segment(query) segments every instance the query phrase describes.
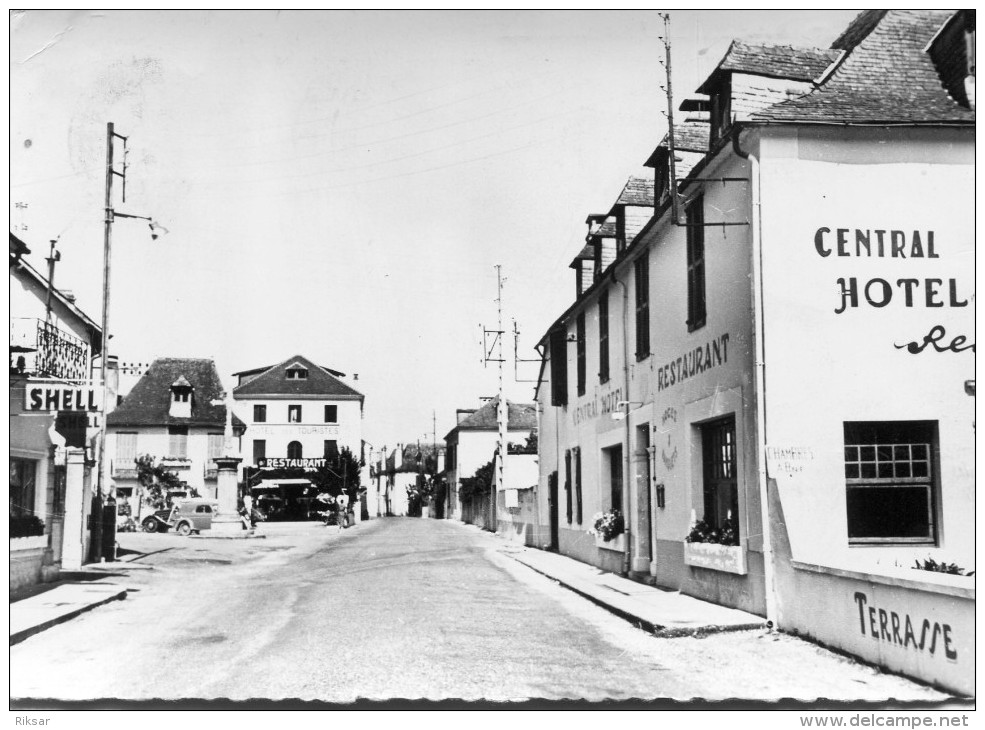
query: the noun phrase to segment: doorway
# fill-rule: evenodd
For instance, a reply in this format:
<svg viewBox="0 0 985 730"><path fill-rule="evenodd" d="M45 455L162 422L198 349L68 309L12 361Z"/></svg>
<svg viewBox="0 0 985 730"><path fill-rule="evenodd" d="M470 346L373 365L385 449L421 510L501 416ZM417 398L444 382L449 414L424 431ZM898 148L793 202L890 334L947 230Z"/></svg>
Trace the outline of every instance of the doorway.
<svg viewBox="0 0 985 730"><path fill-rule="evenodd" d="M559 526L558 503L558 472L554 471L549 475L548 484L549 509L550 539L549 550L559 550Z"/></svg>

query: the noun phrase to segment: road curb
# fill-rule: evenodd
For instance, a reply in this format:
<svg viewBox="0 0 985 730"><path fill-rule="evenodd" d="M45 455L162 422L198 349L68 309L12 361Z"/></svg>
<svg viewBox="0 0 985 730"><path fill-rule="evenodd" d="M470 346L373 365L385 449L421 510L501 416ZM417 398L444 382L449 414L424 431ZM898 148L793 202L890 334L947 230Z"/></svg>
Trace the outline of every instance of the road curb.
<svg viewBox="0 0 985 730"><path fill-rule="evenodd" d="M496 552L554 581L561 586L588 600L598 606L658 638L701 637L718 633L733 632L766 628L765 619L762 623L753 622L730 625L711 624L694 627L666 627L639 616L629 611L613 605L597 595L557 576L536 567L518 558L515 553L498 550Z"/></svg>
<svg viewBox="0 0 985 730"><path fill-rule="evenodd" d="M12 646L21 642L34 635L42 632L52 627L68 621L80 615L97 607L116 600L124 600L127 595L127 588L120 588L118 591L99 600L79 607L66 612L41 623L10 634L9 646Z"/></svg>

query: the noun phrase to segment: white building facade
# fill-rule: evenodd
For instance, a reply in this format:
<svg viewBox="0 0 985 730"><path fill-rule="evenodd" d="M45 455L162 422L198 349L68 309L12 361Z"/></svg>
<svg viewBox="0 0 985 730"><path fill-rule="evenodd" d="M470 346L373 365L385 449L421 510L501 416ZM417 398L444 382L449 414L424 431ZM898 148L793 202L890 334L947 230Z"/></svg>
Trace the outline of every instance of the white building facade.
<svg viewBox="0 0 985 730"><path fill-rule="evenodd" d="M783 629L807 635L871 661L960 692L974 693L974 583L966 576L914 569L928 560L974 570L974 292L973 261L974 117L972 88L954 67L975 27L965 15L937 11L864 12L827 51L735 44L700 90L709 97L694 125L707 125L708 148L679 184L677 201L669 194L665 164L674 151L654 155L656 209L648 224L560 317L541 341L547 354L537 395L543 409L540 445L540 530L559 551L607 569L651 576L657 584L767 617ZM626 532L609 542L588 533L596 513L618 508L625 516Z"/></svg>

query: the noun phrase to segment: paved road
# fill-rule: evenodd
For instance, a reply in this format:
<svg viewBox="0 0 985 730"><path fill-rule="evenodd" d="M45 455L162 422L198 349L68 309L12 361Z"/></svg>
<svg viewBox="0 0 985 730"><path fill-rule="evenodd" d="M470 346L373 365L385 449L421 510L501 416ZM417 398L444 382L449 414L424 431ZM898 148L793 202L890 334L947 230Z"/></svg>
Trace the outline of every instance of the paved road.
<svg viewBox="0 0 985 730"><path fill-rule="evenodd" d="M11 697L63 699L286 698L346 702L361 698L403 698L516 700L530 698L755 698L936 699L941 695L897 677L888 676L791 637L745 632L694 639L655 639L500 554L504 541L476 529L434 520L393 518L364 523L342 533L314 525L271 532L268 540L238 541L197 540L166 535L121 535L121 546L154 553L140 560L157 568L115 579L134 587L126 600L103 607L11 647Z"/></svg>

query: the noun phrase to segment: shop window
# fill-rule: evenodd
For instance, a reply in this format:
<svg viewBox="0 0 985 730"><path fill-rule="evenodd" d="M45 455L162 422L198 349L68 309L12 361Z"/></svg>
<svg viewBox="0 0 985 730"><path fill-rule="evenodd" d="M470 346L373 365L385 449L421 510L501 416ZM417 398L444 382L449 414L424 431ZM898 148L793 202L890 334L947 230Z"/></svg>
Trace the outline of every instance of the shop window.
<svg viewBox="0 0 985 730"><path fill-rule="evenodd" d="M705 263L703 196L699 196L689 203L686 209L687 266L688 286L688 311L687 324L689 332L699 329L705 325L706 312Z"/></svg>
<svg viewBox="0 0 985 730"><path fill-rule="evenodd" d="M574 462L574 482L575 504L575 521L580 525L583 521L582 483L582 468L581 449L577 448L573 450Z"/></svg>
<svg viewBox="0 0 985 730"><path fill-rule="evenodd" d="M338 405L324 405L324 423L338 423Z"/></svg>
<svg viewBox="0 0 985 730"><path fill-rule="evenodd" d="M566 450L565 455L565 485L566 507L566 517L568 525L572 523L572 461L572 455L570 450Z"/></svg>
<svg viewBox="0 0 985 730"><path fill-rule="evenodd" d="M600 383L607 383L610 377L609 370L609 307L608 290L601 292L599 297L598 308L599 330L599 354L600 362L599 377Z"/></svg>
<svg viewBox="0 0 985 730"><path fill-rule="evenodd" d="M704 521L714 528L721 529L730 523L736 537L739 538L737 460L735 420L734 416L730 416L701 425L703 465L703 483Z"/></svg>
<svg viewBox="0 0 985 730"><path fill-rule="evenodd" d="M14 458L10 458L10 481L9 502L10 516L26 516L34 514L35 504L36 474L36 462L32 460Z"/></svg>
<svg viewBox="0 0 985 730"><path fill-rule="evenodd" d="M253 463L255 464L260 460L266 458L266 440L262 439L253 439Z"/></svg>
<svg viewBox="0 0 985 730"><path fill-rule="evenodd" d="M267 418L267 409L266 405L253 405L253 421L256 423L262 423L266 422Z"/></svg>
<svg viewBox="0 0 985 730"><path fill-rule="evenodd" d="M576 322L576 346L577 368L577 392L579 396L583 396L586 391L586 344L585 313L581 312L577 315Z"/></svg>
<svg viewBox="0 0 985 730"><path fill-rule="evenodd" d="M288 405L288 423L300 423L302 410L301 409L301 405Z"/></svg>
<svg viewBox="0 0 985 730"><path fill-rule="evenodd" d="M299 459L303 458L303 451L301 443L298 441L291 441L287 447L287 459Z"/></svg>
<svg viewBox="0 0 985 730"><path fill-rule="evenodd" d="M551 406L567 406L567 338L565 329L558 329L550 333L550 350Z"/></svg>
<svg viewBox="0 0 985 730"><path fill-rule="evenodd" d="M635 260L635 293L636 315L636 360L643 360L650 354L649 321L649 275L648 252Z"/></svg>
<svg viewBox="0 0 985 730"><path fill-rule="evenodd" d="M879 543L932 545L936 543L935 504L935 463L937 452L937 422L925 421L900 422L845 422L844 430L848 536L850 545Z"/></svg>
<svg viewBox="0 0 985 730"><path fill-rule="evenodd" d="M188 426L168 426L169 444L168 456L175 458L187 458L188 436Z"/></svg>

